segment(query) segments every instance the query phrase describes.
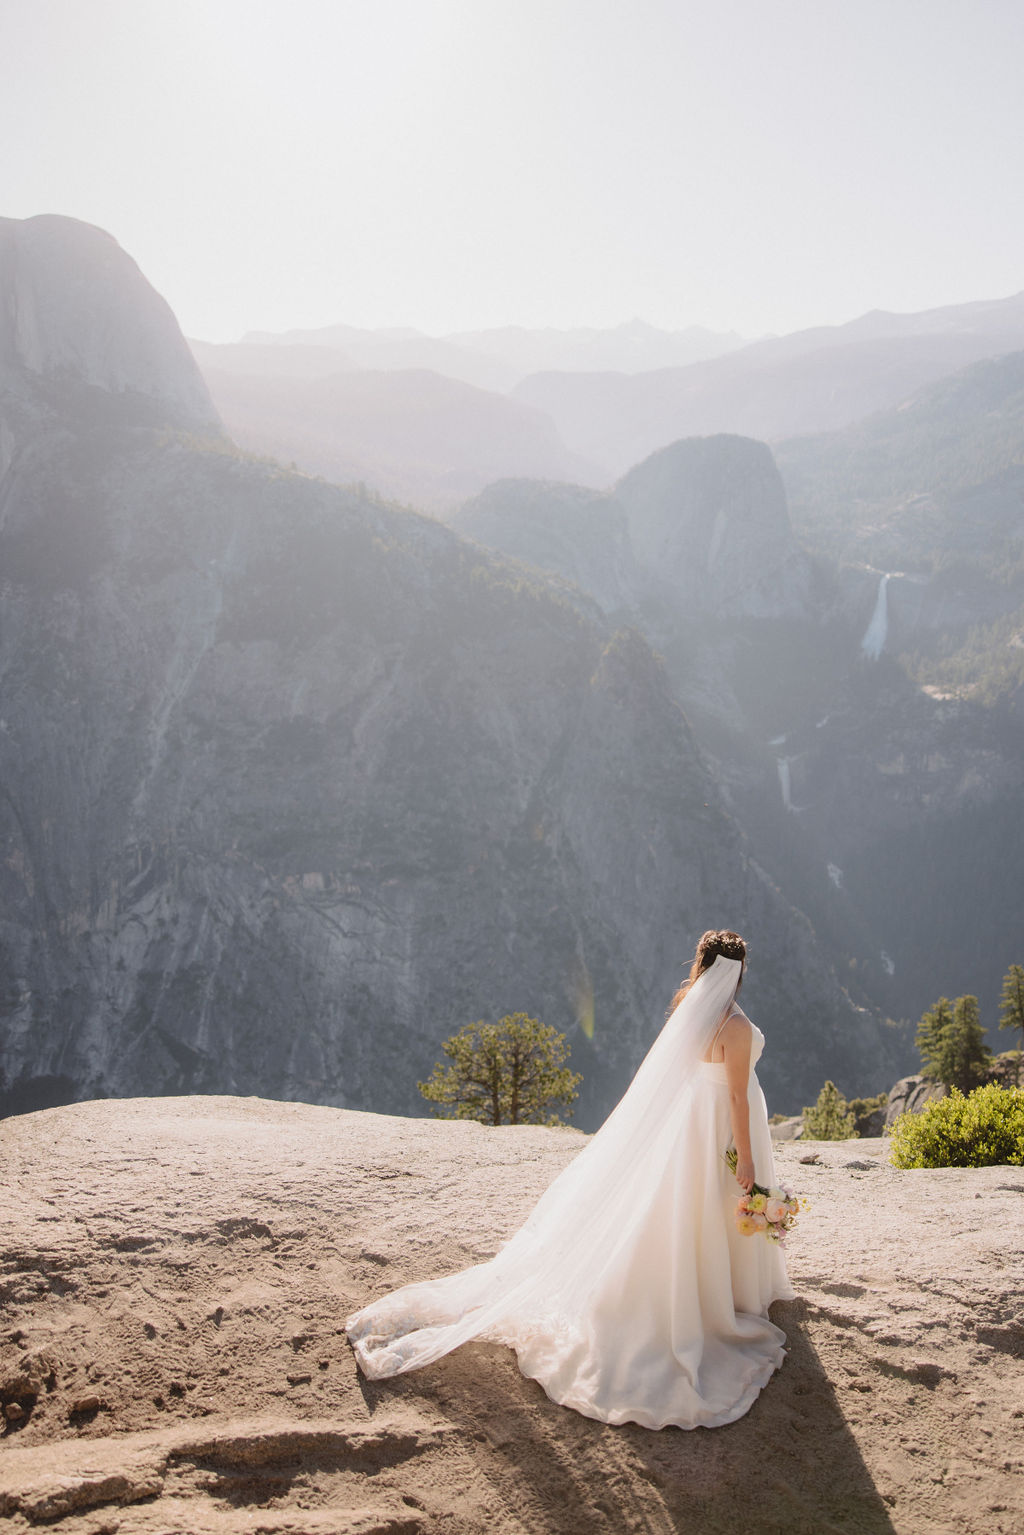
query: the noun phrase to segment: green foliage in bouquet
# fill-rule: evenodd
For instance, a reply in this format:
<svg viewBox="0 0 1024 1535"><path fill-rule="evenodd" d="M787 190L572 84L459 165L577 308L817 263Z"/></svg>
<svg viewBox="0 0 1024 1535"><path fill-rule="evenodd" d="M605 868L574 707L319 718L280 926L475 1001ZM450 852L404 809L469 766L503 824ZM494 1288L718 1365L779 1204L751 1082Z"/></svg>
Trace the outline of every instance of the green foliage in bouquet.
<svg viewBox="0 0 1024 1535"><path fill-rule="evenodd" d="M424 1098L438 1106L431 1110L435 1117L474 1120L488 1124L535 1124L556 1126L565 1122L553 1109L560 1104L570 1113L582 1077L565 1066L570 1046L564 1034L521 1012L503 1017L496 1025L479 1022L468 1024L441 1044L451 1065L436 1064L428 1081L416 1084Z"/></svg>
<svg viewBox="0 0 1024 1535"><path fill-rule="evenodd" d="M964 1096L955 1086L947 1097L928 1103L922 1112L901 1114L892 1127L891 1162L898 1168L976 1167L1003 1164L1024 1165L1024 1090L987 1084Z"/></svg>
<svg viewBox="0 0 1024 1535"><path fill-rule="evenodd" d="M831 1080L827 1080L820 1092L816 1104L803 1110L803 1138L818 1140L839 1140L857 1137L854 1114L850 1109L846 1100Z"/></svg>

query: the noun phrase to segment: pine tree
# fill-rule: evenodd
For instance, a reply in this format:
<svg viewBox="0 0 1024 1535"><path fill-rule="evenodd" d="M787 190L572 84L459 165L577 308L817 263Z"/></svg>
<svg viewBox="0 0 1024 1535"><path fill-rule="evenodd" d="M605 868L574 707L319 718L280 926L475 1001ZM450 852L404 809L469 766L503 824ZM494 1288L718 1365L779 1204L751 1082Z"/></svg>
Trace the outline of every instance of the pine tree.
<svg viewBox="0 0 1024 1535"><path fill-rule="evenodd" d="M1022 1037L1022 1043L1017 1052L1016 1085L1020 1087L1021 1069L1021 1056L1024 1051L1024 966L1012 964L1004 979L1001 997L1000 1020L999 1029L1020 1030Z"/></svg>
<svg viewBox="0 0 1024 1535"><path fill-rule="evenodd" d="M984 1081L991 1058L991 1052L985 1043L977 996L966 995L957 999L954 1005L952 1028L949 1035L949 1079L946 1086L955 1086L966 1095Z"/></svg>
<svg viewBox="0 0 1024 1535"><path fill-rule="evenodd" d="M827 1080L820 1092L816 1104L803 1110L803 1138L819 1140L839 1140L857 1137L854 1114L849 1111L847 1102L831 1080Z"/></svg>
<svg viewBox="0 0 1024 1535"><path fill-rule="evenodd" d="M450 1065L437 1064L428 1080L416 1085L425 1099L439 1106L431 1111L436 1117L475 1120L489 1124L540 1124L554 1126L564 1122L552 1107L560 1104L570 1113L582 1077L565 1066L569 1048L566 1036L522 1012L503 1017L496 1025L479 1022L468 1024L441 1044Z"/></svg>
<svg viewBox="0 0 1024 1535"><path fill-rule="evenodd" d="M931 1081L945 1081L944 1072L947 1061L947 1050L946 1039L953 1020L953 1006L946 997L941 996L931 1010L924 1013L918 1024L915 1042L922 1058L924 1076Z"/></svg>
<svg viewBox="0 0 1024 1535"><path fill-rule="evenodd" d="M943 1083L947 1088L955 1087L966 1094L984 1080L991 1056L984 1040L977 997L965 994L952 1003L945 997L940 997L934 1007L923 1015L918 1025L916 1044L922 1056L925 1078Z"/></svg>

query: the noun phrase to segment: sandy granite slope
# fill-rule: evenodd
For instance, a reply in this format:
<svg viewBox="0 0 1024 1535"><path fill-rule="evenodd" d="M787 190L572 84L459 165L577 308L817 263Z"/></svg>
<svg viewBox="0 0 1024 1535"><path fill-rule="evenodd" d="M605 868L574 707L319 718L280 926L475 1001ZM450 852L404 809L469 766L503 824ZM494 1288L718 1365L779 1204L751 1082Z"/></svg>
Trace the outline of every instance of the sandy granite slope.
<svg viewBox="0 0 1024 1535"><path fill-rule="evenodd" d="M786 1176L814 1202L792 1243L790 1267L801 1299L772 1310L791 1341L788 1361L745 1419L724 1429L656 1432L599 1425L551 1404L501 1347L474 1344L425 1371L392 1383L367 1383L358 1376L341 1330L347 1311L392 1285L481 1259L516 1226L542 1188L582 1143L577 1132L440 1124L253 1099L196 1097L78 1104L0 1123L0 1299L0 1387L8 1422L0 1448L0 1512L13 1532L48 1528L64 1535L229 1535L395 1535L665 1532L981 1532L1010 1535L1024 1524L1024 1169L896 1173L880 1140L820 1146L820 1165L803 1165L804 1142L779 1148Z"/></svg>

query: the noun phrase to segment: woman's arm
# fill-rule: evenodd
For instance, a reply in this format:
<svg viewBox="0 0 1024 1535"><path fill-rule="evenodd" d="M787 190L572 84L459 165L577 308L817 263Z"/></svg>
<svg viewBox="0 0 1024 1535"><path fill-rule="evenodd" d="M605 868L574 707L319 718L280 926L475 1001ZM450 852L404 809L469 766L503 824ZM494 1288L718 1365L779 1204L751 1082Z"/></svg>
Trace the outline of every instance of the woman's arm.
<svg viewBox="0 0 1024 1535"><path fill-rule="evenodd" d="M721 1034L729 1093L730 1112L733 1140L737 1153L736 1180L745 1193L749 1193L755 1179L750 1139L748 1090L749 1084L751 1045L751 1027L743 1015L735 1014L723 1026Z"/></svg>

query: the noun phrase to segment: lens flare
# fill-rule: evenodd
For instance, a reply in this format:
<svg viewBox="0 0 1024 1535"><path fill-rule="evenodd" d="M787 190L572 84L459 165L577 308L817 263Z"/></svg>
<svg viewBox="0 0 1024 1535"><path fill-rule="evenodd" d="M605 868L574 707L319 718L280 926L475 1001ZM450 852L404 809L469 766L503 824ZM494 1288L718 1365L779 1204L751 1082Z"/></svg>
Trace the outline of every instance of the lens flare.
<svg viewBox="0 0 1024 1535"><path fill-rule="evenodd" d="M582 1031L589 1041L593 1041L595 1019L593 989L590 978L585 966L583 966L574 986L575 1002L577 1021Z"/></svg>

